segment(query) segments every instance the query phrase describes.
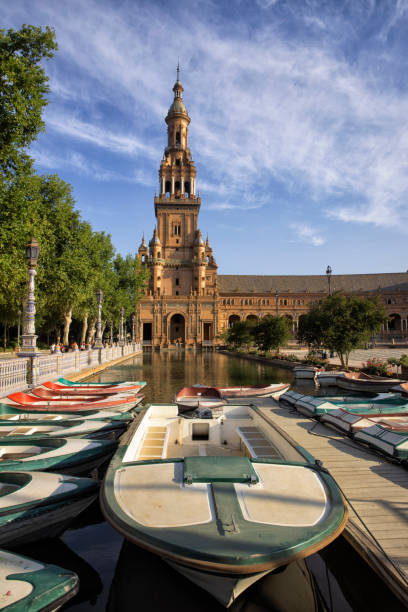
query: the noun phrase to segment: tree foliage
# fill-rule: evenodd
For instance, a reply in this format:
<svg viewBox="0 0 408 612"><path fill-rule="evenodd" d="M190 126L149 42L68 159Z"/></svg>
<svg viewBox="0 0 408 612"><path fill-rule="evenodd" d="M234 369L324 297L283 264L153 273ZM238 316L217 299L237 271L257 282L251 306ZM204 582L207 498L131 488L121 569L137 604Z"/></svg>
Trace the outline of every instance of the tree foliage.
<svg viewBox="0 0 408 612"><path fill-rule="evenodd" d="M337 291L312 307L308 313L299 319L298 339L310 347L319 348L324 347L337 353L343 367L347 368L350 352L355 349L362 346L379 330L386 319L386 313L378 298L371 298L367 299L356 296L347 297Z"/></svg>
<svg viewBox="0 0 408 612"><path fill-rule="evenodd" d="M285 317L267 315L261 319L252 330L252 335L255 343L261 350L265 352L273 349L278 350L280 346L286 344L290 336L290 325L288 319Z"/></svg>
<svg viewBox="0 0 408 612"><path fill-rule="evenodd" d="M116 255L109 234L93 231L89 223L83 220L75 205L71 186L56 175L41 176L35 173L26 149L44 128L42 112L47 102L48 78L42 65L44 59L51 58L57 46L52 29L23 25L20 30L0 30L0 320L5 328L17 323L18 313L27 295L27 264L25 256L25 244L34 236L40 244L40 255L37 268L36 287L37 314L36 319L37 333L59 332L60 326L64 325L64 342L68 342L71 320L85 321L96 317L96 290L100 287L104 291L103 316L118 319L121 305L129 315L143 294L148 274L137 257Z"/></svg>

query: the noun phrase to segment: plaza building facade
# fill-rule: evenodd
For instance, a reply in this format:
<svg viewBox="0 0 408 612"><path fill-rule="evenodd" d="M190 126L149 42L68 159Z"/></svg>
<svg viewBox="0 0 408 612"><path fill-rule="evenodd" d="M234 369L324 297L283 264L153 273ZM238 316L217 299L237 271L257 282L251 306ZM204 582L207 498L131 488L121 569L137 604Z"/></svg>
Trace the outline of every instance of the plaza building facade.
<svg viewBox="0 0 408 612"><path fill-rule="evenodd" d="M383 331L383 335L396 336L407 336L408 300L408 273L361 274L296 276L224 275L218 274L218 269L208 237L204 240L198 225L201 198L196 189L196 169L188 144L189 116L183 101L183 92L178 69L176 82L173 88L174 98L165 119L167 126L167 143L159 170L159 192L154 198L156 225L148 245L143 237L138 253L141 260L150 270L149 285L137 308L137 336L146 347L165 348L180 346L188 348L212 347L222 342L219 337L220 333L237 321L254 318L258 319L268 314L288 317L295 335L300 317L306 313L312 304L317 302L327 295L328 291L341 291L348 295L379 296L390 318Z"/></svg>

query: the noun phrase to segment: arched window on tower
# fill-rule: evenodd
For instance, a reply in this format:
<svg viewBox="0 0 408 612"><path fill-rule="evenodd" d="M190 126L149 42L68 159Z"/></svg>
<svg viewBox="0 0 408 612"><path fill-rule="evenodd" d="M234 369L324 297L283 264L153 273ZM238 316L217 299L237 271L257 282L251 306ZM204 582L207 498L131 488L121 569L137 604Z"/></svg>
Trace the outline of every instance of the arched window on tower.
<svg viewBox="0 0 408 612"><path fill-rule="evenodd" d="M176 199L180 199L181 193L181 186L179 181L176 181L175 184L175 197Z"/></svg>
<svg viewBox="0 0 408 612"><path fill-rule="evenodd" d="M181 139L180 131L177 131L176 134L176 145L180 145Z"/></svg>
<svg viewBox="0 0 408 612"><path fill-rule="evenodd" d="M165 192L166 196L168 193L170 196L171 192L171 183L170 181L166 181L165 184Z"/></svg>
<svg viewBox="0 0 408 612"><path fill-rule="evenodd" d="M185 195L186 194L188 198L190 194L190 182L188 181L187 180L184 184Z"/></svg>

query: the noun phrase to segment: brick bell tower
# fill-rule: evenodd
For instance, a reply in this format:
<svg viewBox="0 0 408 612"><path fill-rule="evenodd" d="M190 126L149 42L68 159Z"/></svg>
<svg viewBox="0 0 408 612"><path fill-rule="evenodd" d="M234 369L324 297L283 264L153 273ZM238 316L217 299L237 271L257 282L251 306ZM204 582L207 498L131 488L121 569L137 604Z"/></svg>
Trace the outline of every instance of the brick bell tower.
<svg viewBox="0 0 408 612"><path fill-rule="evenodd" d="M179 323L183 317L184 323L178 326L179 337L187 345L199 344L204 337L215 337L216 327L212 317L206 316L205 327L201 327L201 315L197 324L192 324L196 317L192 316L192 311L201 313L205 305L199 303L207 296L211 296L215 299L218 294L217 287L217 267L208 239L205 243L197 226L201 200L196 189L196 169L188 145L188 133L190 118L182 98L183 87L180 81L180 69L177 65L177 80L173 87L174 99L165 118L167 126L167 145L164 152L159 171L159 193L154 199L156 226L148 249L144 239L139 248L139 256L150 267L150 281L148 293L141 306L141 325L148 315L143 307L148 296L157 304L153 310L165 313L169 311L169 302L178 309ZM161 324L152 327L152 345L163 346L171 344L176 332L162 320Z"/></svg>

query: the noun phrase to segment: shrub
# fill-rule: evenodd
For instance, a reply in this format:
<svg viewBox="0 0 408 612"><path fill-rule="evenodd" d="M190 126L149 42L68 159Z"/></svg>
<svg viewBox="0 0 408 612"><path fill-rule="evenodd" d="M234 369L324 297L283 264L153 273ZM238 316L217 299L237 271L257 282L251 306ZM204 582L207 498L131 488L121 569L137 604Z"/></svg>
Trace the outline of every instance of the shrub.
<svg viewBox="0 0 408 612"><path fill-rule="evenodd" d="M362 363L362 372L372 375L387 376L392 376L392 372L390 368L390 364L386 361L374 357Z"/></svg>

